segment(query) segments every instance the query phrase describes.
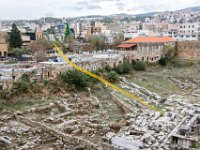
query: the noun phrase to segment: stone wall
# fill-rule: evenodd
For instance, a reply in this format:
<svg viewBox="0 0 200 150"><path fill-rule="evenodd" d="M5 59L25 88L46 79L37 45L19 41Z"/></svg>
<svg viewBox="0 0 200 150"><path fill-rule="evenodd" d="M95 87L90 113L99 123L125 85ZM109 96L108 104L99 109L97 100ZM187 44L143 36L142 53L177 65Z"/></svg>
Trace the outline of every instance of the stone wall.
<svg viewBox="0 0 200 150"><path fill-rule="evenodd" d="M74 63L80 67L84 68L86 70L90 71L94 71L98 69L104 68L107 64L108 65L113 68L113 67L117 66L121 63L123 63L123 57L117 57L119 58L105 59L100 59L93 61L76 62ZM72 68L69 64L65 63L42 63L43 67L52 68L52 73L50 74L54 74L54 75L58 73L64 72L70 69L72 69Z"/></svg>
<svg viewBox="0 0 200 150"><path fill-rule="evenodd" d="M0 57L5 56L7 56L8 50L8 43L0 43Z"/></svg>
<svg viewBox="0 0 200 150"><path fill-rule="evenodd" d="M178 56L181 58L185 59L189 59L200 60L200 41L179 41L178 43L177 41L177 46Z"/></svg>
<svg viewBox="0 0 200 150"><path fill-rule="evenodd" d="M8 50L9 44L8 46L7 37L7 33L5 32L0 32L0 57L5 56L7 56Z"/></svg>
<svg viewBox="0 0 200 150"><path fill-rule="evenodd" d="M68 143L74 145L80 145L89 150L97 150L102 148L97 145L86 140L82 139L79 137L77 137L69 135L66 134L56 130L50 127L43 124L29 119L24 117L19 116L17 117L20 121L21 122L27 125L35 128L39 128L46 132L47 133L54 136L55 137L62 140L64 143Z"/></svg>
<svg viewBox="0 0 200 150"><path fill-rule="evenodd" d="M9 89L12 87L13 80L11 79L7 80L2 80L1 79L0 84L2 87L0 90L4 90Z"/></svg>

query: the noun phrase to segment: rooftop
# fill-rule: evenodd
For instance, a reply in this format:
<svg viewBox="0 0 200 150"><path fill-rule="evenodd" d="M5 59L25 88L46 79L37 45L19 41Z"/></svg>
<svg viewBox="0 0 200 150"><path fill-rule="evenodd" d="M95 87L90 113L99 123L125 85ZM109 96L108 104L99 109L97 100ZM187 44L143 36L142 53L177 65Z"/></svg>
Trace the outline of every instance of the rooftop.
<svg viewBox="0 0 200 150"><path fill-rule="evenodd" d="M122 44L116 47L121 48L130 48L134 46L136 46L136 44Z"/></svg>
<svg viewBox="0 0 200 150"><path fill-rule="evenodd" d="M140 36L142 37L138 37L125 41L125 43L151 43L149 42L156 43L154 42L161 43L175 41L173 38L167 36L161 37L156 37L152 36L146 37Z"/></svg>

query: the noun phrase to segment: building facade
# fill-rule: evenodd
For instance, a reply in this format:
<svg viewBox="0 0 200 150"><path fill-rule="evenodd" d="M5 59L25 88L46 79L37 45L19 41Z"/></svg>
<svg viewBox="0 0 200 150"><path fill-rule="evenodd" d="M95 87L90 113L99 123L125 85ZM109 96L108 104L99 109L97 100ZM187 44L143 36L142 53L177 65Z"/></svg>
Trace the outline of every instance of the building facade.
<svg viewBox="0 0 200 150"><path fill-rule="evenodd" d="M4 57L7 56L9 47L9 45L7 41L7 32L0 32L0 57Z"/></svg>
<svg viewBox="0 0 200 150"><path fill-rule="evenodd" d="M124 43L118 46L117 45L118 53L122 55L123 55L124 58L129 60L130 61L138 61L153 62L157 62L161 57L165 55L164 47L167 46L174 47L176 46L176 42L170 37L137 37L124 42Z"/></svg>

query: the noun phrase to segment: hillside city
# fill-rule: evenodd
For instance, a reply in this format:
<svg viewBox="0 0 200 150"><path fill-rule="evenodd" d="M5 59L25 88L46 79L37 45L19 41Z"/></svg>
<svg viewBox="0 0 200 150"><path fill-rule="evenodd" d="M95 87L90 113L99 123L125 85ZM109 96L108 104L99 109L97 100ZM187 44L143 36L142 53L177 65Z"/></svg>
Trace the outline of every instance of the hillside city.
<svg viewBox="0 0 200 150"><path fill-rule="evenodd" d="M65 17L61 18L51 17L44 17L39 19L21 20L0 20L0 150L7 150L135 150L200 150L200 28L200 7L196 6L173 11L153 12L132 15L124 13L109 15L95 15L75 17ZM57 50L60 49L71 63L66 62Z"/></svg>

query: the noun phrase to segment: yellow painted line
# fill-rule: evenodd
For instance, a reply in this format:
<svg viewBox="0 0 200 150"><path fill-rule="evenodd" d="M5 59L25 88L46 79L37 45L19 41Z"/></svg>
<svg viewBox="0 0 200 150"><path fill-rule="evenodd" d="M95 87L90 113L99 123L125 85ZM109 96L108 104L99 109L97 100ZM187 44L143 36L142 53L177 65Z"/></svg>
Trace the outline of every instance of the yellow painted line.
<svg viewBox="0 0 200 150"><path fill-rule="evenodd" d="M64 60L71 65L71 66L79 71L80 71L92 77L97 79L106 85L107 85L112 88L125 95L133 99L144 106L145 106L150 109L156 111L160 112L159 111L159 110L153 106L149 104L133 94L127 91L120 88L113 84L101 77L93 73L86 70L81 67L78 66L69 60L68 58L58 46L54 43L54 46L55 48Z"/></svg>

